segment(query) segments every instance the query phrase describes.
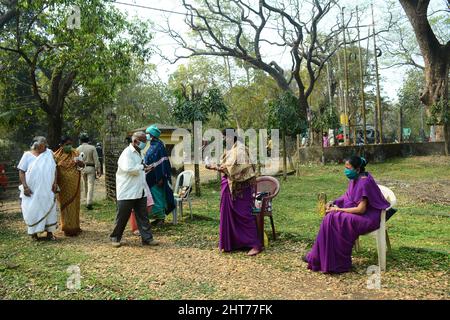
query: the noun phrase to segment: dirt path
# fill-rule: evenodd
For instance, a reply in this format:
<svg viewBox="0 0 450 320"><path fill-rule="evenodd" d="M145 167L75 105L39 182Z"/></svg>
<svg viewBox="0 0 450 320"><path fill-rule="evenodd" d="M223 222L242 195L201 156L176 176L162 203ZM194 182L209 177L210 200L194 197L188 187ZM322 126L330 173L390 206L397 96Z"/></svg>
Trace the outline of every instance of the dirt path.
<svg viewBox="0 0 450 320"><path fill-rule="evenodd" d="M271 249L256 257L247 257L244 252L229 254L220 254L217 249L202 249L179 246L169 237L164 235L164 229L156 230L155 237L161 243L159 247L151 248L140 246L139 238L133 235L127 230L124 235L125 245L119 248L113 248L109 242L108 235L111 230L111 224L83 216L81 223L84 231L78 238L65 238L62 233L57 234L59 241L56 245L67 250L80 250L89 258L80 265L83 278L97 280L86 285L89 290L94 290L97 282L100 287L107 283L120 289L125 284L128 290L135 288L137 294L130 297L135 299L140 297L140 292L150 291L156 293L155 298L167 298L167 291L173 290L174 298L189 299L237 299L241 298L256 299L377 299L396 298L413 299L418 297L416 289L421 288L420 282L415 281L402 284L401 288L389 287L390 279L397 276L389 271L382 275L387 280L380 290L367 289L367 276L365 270L359 270L345 274L332 276L309 272L304 263L300 261L301 248L293 247L291 251L286 248ZM442 298L442 292L427 294L427 298Z"/></svg>
<svg viewBox="0 0 450 320"><path fill-rule="evenodd" d="M155 299L277 299L449 299L449 273L411 270L388 269L381 277L381 289L369 289L367 285L369 278L366 269L371 263L367 259L357 255L353 259L355 269L351 272L340 275L326 275L309 271L300 259L305 250L300 244L287 241L281 241L256 257L247 257L245 252L228 253L220 254L216 248L200 249L181 244L176 239L176 235L170 234L163 228L154 230L155 238L161 243L159 247L151 248L141 246L139 238L131 234L128 227L124 235L125 245L120 248L112 248L108 238L113 224L82 215L81 226L84 232L77 238L69 238L58 232L59 241L53 245L62 250L80 252L88 258L80 264L84 290L93 290L107 287L120 294L126 287L127 295L119 297L137 299L144 297ZM96 181L96 200L101 200L104 195L104 182L103 178ZM24 230L23 221L13 220L10 227L16 230Z"/></svg>

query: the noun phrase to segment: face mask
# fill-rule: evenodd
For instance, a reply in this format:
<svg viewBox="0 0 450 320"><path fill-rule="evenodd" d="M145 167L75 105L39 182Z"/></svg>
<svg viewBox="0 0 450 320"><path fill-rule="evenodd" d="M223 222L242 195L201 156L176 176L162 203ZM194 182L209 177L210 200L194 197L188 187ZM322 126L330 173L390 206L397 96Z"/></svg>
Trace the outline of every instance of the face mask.
<svg viewBox="0 0 450 320"><path fill-rule="evenodd" d="M151 138L150 134L146 134L146 137L149 142L151 139Z"/></svg>
<svg viewBox="0 0 450 320"><path fill-rule="evenodd" d="M63 151L66 153L70 153L72 150L72 145L66 145L63 147Z"/></svg>
<svg viewBox="0 0 450 320"><path fill-rule="evenodd" d="M350 179L355 179L358 175L357 171L353 169L351 169L345 168L344 172L347 178Z"/></svg>
<svg viewBox="0 0 450 320"><path fill-rule="evenodd" d="M141 141L140 140L138 147L141 151L142 150L146 147L146 143Z"/></svg>

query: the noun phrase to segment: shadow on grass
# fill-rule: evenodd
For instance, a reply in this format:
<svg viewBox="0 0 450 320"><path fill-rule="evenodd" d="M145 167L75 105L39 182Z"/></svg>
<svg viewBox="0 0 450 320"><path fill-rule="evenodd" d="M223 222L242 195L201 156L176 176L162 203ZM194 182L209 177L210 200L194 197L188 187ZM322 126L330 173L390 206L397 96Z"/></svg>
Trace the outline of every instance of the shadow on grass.
<svg viewBox="0 0 450 320"><path fill-rule="evenodd" d="M408 247L401 246L403 247L395 248L390 252L389 251L387 258L387 263L396 268L403 269L405 268L417 270L446 270L450 264L450 255L448 252L429 249Z"/></svg>
<svg viewBox="0 0 450 320"><path fill-rule="evenodd" d="M390 270L406 271L404 270L417 271L429 270L438 271L448 270L450 262L450 255L448 252L422 248L418 248L401 246L402 247L394 248L389 252L387 254L387 268ZM378 262L377 250L372 248L370 249L363 249L357 253L353 253L353 257L357 257L366 263L376 265Z"/></svg>
<svg viewBox="0 0 450 320"><path fill-rule="evenodd" d="M23 217L21 212L19 211L15 212L0 212L0 226L9 221L12 221L23 220Z"/></svg>
<svg viewBox="0 0 450 320"><path fill-rule="evenodd" d="M218 217L216 218L208 216L196 214L193 214L193 218L191 220L190 216L185 216L183 217L183 221L189 223L195 223L199 221L204 221L217 222L217 223L219 222L219 218Z"/></svg>
<svg viewBox="0 0 450 320"><path fill-rule="evenodd" d="M315 238L315 236L312 236L312 237L290 232L276 232L277 236L277 240L274 241L282 243L285 242L291 242L296 243L307 244L310 248L314 244ZM269 237L269 240L273 241L272 236L271 238L271 233L268 233ZM269 230L266 230L266 234L267 232Z"/></svg>

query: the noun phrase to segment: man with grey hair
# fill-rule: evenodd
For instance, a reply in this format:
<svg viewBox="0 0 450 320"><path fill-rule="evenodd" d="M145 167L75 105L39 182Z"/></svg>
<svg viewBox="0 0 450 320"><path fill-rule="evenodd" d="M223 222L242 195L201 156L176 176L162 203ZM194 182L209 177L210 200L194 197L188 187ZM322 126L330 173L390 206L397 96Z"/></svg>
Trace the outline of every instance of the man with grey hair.
<svg viewBox="0 0 450 320"><path fill-rule="evenodd" d="M132 209L134 210L137 223L143 245L153 246L158 244L153 238L149 221L147 214L147 197L145 185L145 174L153 169L153 168L144 164L141 152L145 147L147 142L146 134L143 132L137 132L133 134L131 143L121 154L118 161L118 168L116 174L116 187L117 209L115 227L110 236L113 247L120 247L120 243L124 230L129 219Z"/></svg>
<svg viewBox="0 0 450 320"><path fill-rule="evenodd" d="M56 163L54 159L53 152L47 148L47 140L42 135L34 138L31 144L31 150L24 153L17 167L19 171L19 177L22 184L19 186L21 202L21 206L24 220L28 227L28 234L35 240L39 240L38 234L47 232L46 239L51 240L56 240L53 234L57 227L56 196L57 189L56 178Z"/></svg>

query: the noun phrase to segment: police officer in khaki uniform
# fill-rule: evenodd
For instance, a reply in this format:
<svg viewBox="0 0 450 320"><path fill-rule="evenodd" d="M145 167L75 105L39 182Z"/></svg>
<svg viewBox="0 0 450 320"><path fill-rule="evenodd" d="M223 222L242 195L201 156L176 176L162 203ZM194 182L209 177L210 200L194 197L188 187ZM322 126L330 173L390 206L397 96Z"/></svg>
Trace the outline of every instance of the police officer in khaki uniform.
<svg viewBox="0 0 450 320"><path fill-rule="evenodd" d="M85 133L80 134L80 139L81 145L76 149L80 152L80 156L83 152L84 156L85 168L83 169L82 174L84 185L84 190L86 201L86 208L91 211L92 208L93 197L94 191L94 186L96 177L96 173L99 177L101 175L100 168L100 164L97 151L95 147L89 144L89 136Z"/></svg>

